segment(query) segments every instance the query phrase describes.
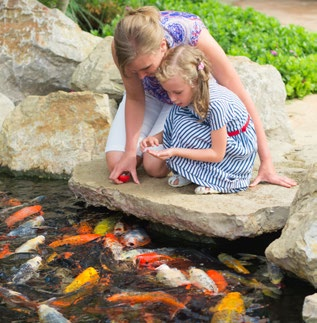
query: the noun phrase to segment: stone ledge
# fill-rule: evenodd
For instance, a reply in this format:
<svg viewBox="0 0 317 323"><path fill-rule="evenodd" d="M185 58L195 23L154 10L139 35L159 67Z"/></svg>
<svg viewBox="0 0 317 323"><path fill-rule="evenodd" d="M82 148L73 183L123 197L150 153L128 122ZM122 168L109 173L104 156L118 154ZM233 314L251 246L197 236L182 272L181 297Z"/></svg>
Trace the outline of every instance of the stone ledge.
<svg viewBox="0 0 317 323"><path fill-rule="evenodd" d="M132 182L120 185L115 185L108 180L108 173L104 159L79 164L74 168L72 176L69 181L69 187L74 194L85 201L87 205L104 206L112 210L120 210L127 214L131 214L141 219L162 223L177 229L189 231L195 234L211 237L219 237L233 240L242 237L252 237L279 230L283 228L289 215L289 208L297 191L298 187L289 189L278 186L266 184L261 184L244 192L233 194L225 194L201 196L193 194L194 184L179 189L167 186L166 178L161 179L151 178L141 171L138 172L141 185L137 185Z"/></svg>

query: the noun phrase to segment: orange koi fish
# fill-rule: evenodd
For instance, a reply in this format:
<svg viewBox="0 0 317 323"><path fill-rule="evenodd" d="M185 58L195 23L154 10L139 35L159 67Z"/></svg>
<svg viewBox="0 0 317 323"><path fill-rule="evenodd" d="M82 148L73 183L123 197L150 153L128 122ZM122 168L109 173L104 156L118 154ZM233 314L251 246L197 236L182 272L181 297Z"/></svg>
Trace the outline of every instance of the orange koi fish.
<svg viewBox="0 0 317 323"><path fill-rule="evenodd" d="M242 296L239 292L229 292L215 307L210 308L210 311L215 313L212 318L211 323L237 323L244 322L243 317L245 313L245 307L244 302Z"/></svg>
<svg viewBox="0 0 317 323"><path fill-rule="evenodd" d="M10 227L12 226L16 223L19 222L32 215L37 214L43 215L44 214L42 211L42 206L40 205L35 205L31 206L28 206L21 209L15 212L6 219L5 222L9 228Z"/></svg>
<svg viewBox="0 0 317 323"><path fill-rule="evenodd" d="M96 285L100 278L100 277L98 273L94 267L88 267L75 278L69 285L65 287L64 292L65 293L69 293L75 291L79 289L84 285L86 284L90 286Z"/></svg>
<svg viewBox="0 0 317 323"><path fill-rule="evenodd" d="M84 221L80 222L76 227L76 230L78 234L86 234L93 233L93 229L91 225L86 221Z"/></svg>
<svg viewBox="0 0 317 323"><path fill-rule="evenodd" d="M82 245L94 240L95 240L101 237L99 234L95 234L91 233L89 234L84 234L72 236L65 237L61 239L54 241L48 245L50 246L48 247L54 248L65 245Z"/></svg>
<svg viewBox="0 0 317 323"><path fill-rule="evenodd" d="M15 198L10 198L6 196L0 199L0 207L5 207L18 206L22 204L21 201Z"/></svg>
<svg viewBox="0 0 317 323"><path fill-rule="evenodd" d="M12 254L14 253L10 251L9 246L10 246L8 242L7 244L3 245L3 246L0 252L0 259L2 259L10 255L11 254Z"/></svg>
<svg viewBox="0 0 317 323"><path fill-rule="evenodd" d="M228 285L228 284L225 278L219 271L213 270L207 270L206 272L209 277L215 282L218 288L218 290L220 293L225 291Z"/></svg>
<svg viewBox="0 0 317 323"><path fill-rule="evenodd" d="M136 228L129 231L120 237L120 243L127 247L131 248L135 248L147 245L151 242L151 240L147 233L146 233L144 229L140 228Z"/></svg>
<svg viewBox="0 0 317 323"><path fill-rule="evenodd" d="M224 264L228 267L235 270L236 272L244 274L250 274L249 270L244 267L240 261L229 255L225 253L222 253L218 255L218 259Z"/></svg>
<svg viewBox="0 0 317 323"><path fill-rule="evenodd" d="M144 253L137 256L136 257L135 261L137 265L137 268L143 268L145 267L150 269L154 269L162 264L173 260L173 258L167 255L159 254L155 252L147 252L149 253Z"/></svg>
<svg viewBox="0 0 317 323"><path fill-rule="evenodd" d="M131 305L149 303L153 304L154 303L161 303L171 307L176 310L175 313L180 310L187 308L183 303L178 301L175 297L165 292L161 291L154 291L152 292L127 292L115 294L107 298L107 301L111 302L115 302L126 303Z"/></svg>

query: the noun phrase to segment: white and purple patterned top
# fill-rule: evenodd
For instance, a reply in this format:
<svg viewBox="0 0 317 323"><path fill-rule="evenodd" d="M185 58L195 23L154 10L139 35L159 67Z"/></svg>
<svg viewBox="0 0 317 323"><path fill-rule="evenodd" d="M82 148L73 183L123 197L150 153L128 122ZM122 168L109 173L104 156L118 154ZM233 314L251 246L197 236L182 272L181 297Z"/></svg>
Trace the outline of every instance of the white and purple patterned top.
<svg viewBox="0 0 317 323"><path fill-rule="evenodd" d="M168 44L169 48L172 48L182 44L187 44L193 46L197 44L199 36L203 28L206 28L204 24L199 17L193 14L181 12L171 11L161 11L161 24L164 29L165 33L165 38ZM143 80L143 85L146 92L160 100L160 101L168 104L172 104L166 92L155 77L145 77Z"/></svg>

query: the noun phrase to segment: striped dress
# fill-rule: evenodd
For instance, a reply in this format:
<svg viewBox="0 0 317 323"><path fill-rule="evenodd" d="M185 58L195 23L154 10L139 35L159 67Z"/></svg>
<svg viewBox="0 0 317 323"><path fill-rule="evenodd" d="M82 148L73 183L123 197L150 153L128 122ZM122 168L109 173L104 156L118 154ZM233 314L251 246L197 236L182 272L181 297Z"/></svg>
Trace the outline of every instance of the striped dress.
<svg viewBox="0 0 317 323"><path fill-rule="evenodd" d="M209 82L210 88L210 97L209 110L206 118L203 122L199 122L199 117L194 113L192 105L184 108L175 105L173 106L165 123L163 139L164 148L172 148L206 149L212 147L211 136L211 131L219 129L226 125L228 133L239 130L245 125L248 118L248 113L245 107L239 98L232 92L226 88L218 84L213 79ZM252 172L257 151L257 146L256 135L252 119L251 118L246 130L234 136L228 136L227 141L226 152L223 160L217 163L197 161L180 157L172 157L167 160L167 164L174 174L179 174L194 183L201 186L209 187L222 193L233 193L247 189L250 183Z"/></svg>

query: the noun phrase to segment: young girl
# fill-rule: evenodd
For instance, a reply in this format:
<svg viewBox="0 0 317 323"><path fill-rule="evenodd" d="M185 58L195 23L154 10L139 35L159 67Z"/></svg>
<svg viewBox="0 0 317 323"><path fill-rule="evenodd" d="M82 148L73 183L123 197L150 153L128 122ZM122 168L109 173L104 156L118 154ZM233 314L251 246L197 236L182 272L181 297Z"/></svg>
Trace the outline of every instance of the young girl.
<svg viewBox="0 0 317 323"><path fill-rule="evenodd" d="M257 152L257 141L253 122L241 100L231 91L217 83L212 77L208 61L199 49L184 44L168 51L157 71L156 76L174 104L165 122L164 131L156 135L145 138L141 143L142 150L159 159L156 163L161 163L161 167L165 167L173 171L174 175L169 178L169 184L174 187L179 187L192 183L199 185L195 190L195 194L232 193L247 189L250 183L254 162ZM154 150L149 147L156 146L163 142L164 150Z"/></svg>
<svg viewBox="0 0 317 323"><path fill-rule="evenodd" d="M124 18L120 20L116 27L112 49L113 58L120 71L125 89L125 94L112 125L107 139L106 152L106 159L109 172L109 179L117 184L123 183L120 176L124 172L129 173L135 183L139 183L137 172L137 167L142 163L147 174L155 177L163 177L167 175L147 158L149 154L144 155L137 149L142 139L163 130L165 119L172 106L168 96L155 77L155 73L167 49L184 44L199 48L206 56L213 67L213 76L217 82L234 92L241 100L247 108L256 128L259 149L260 165L257 176L251 185L255 186L262 181L289 187L296 185L295 181L289 178L280 176L275 171L265 134L260 118L250 96L245 89L237 73L220 46L207 29L199 17L190 13L171 11L159 11L154 7L146 6L129 10Z"/></svg>

